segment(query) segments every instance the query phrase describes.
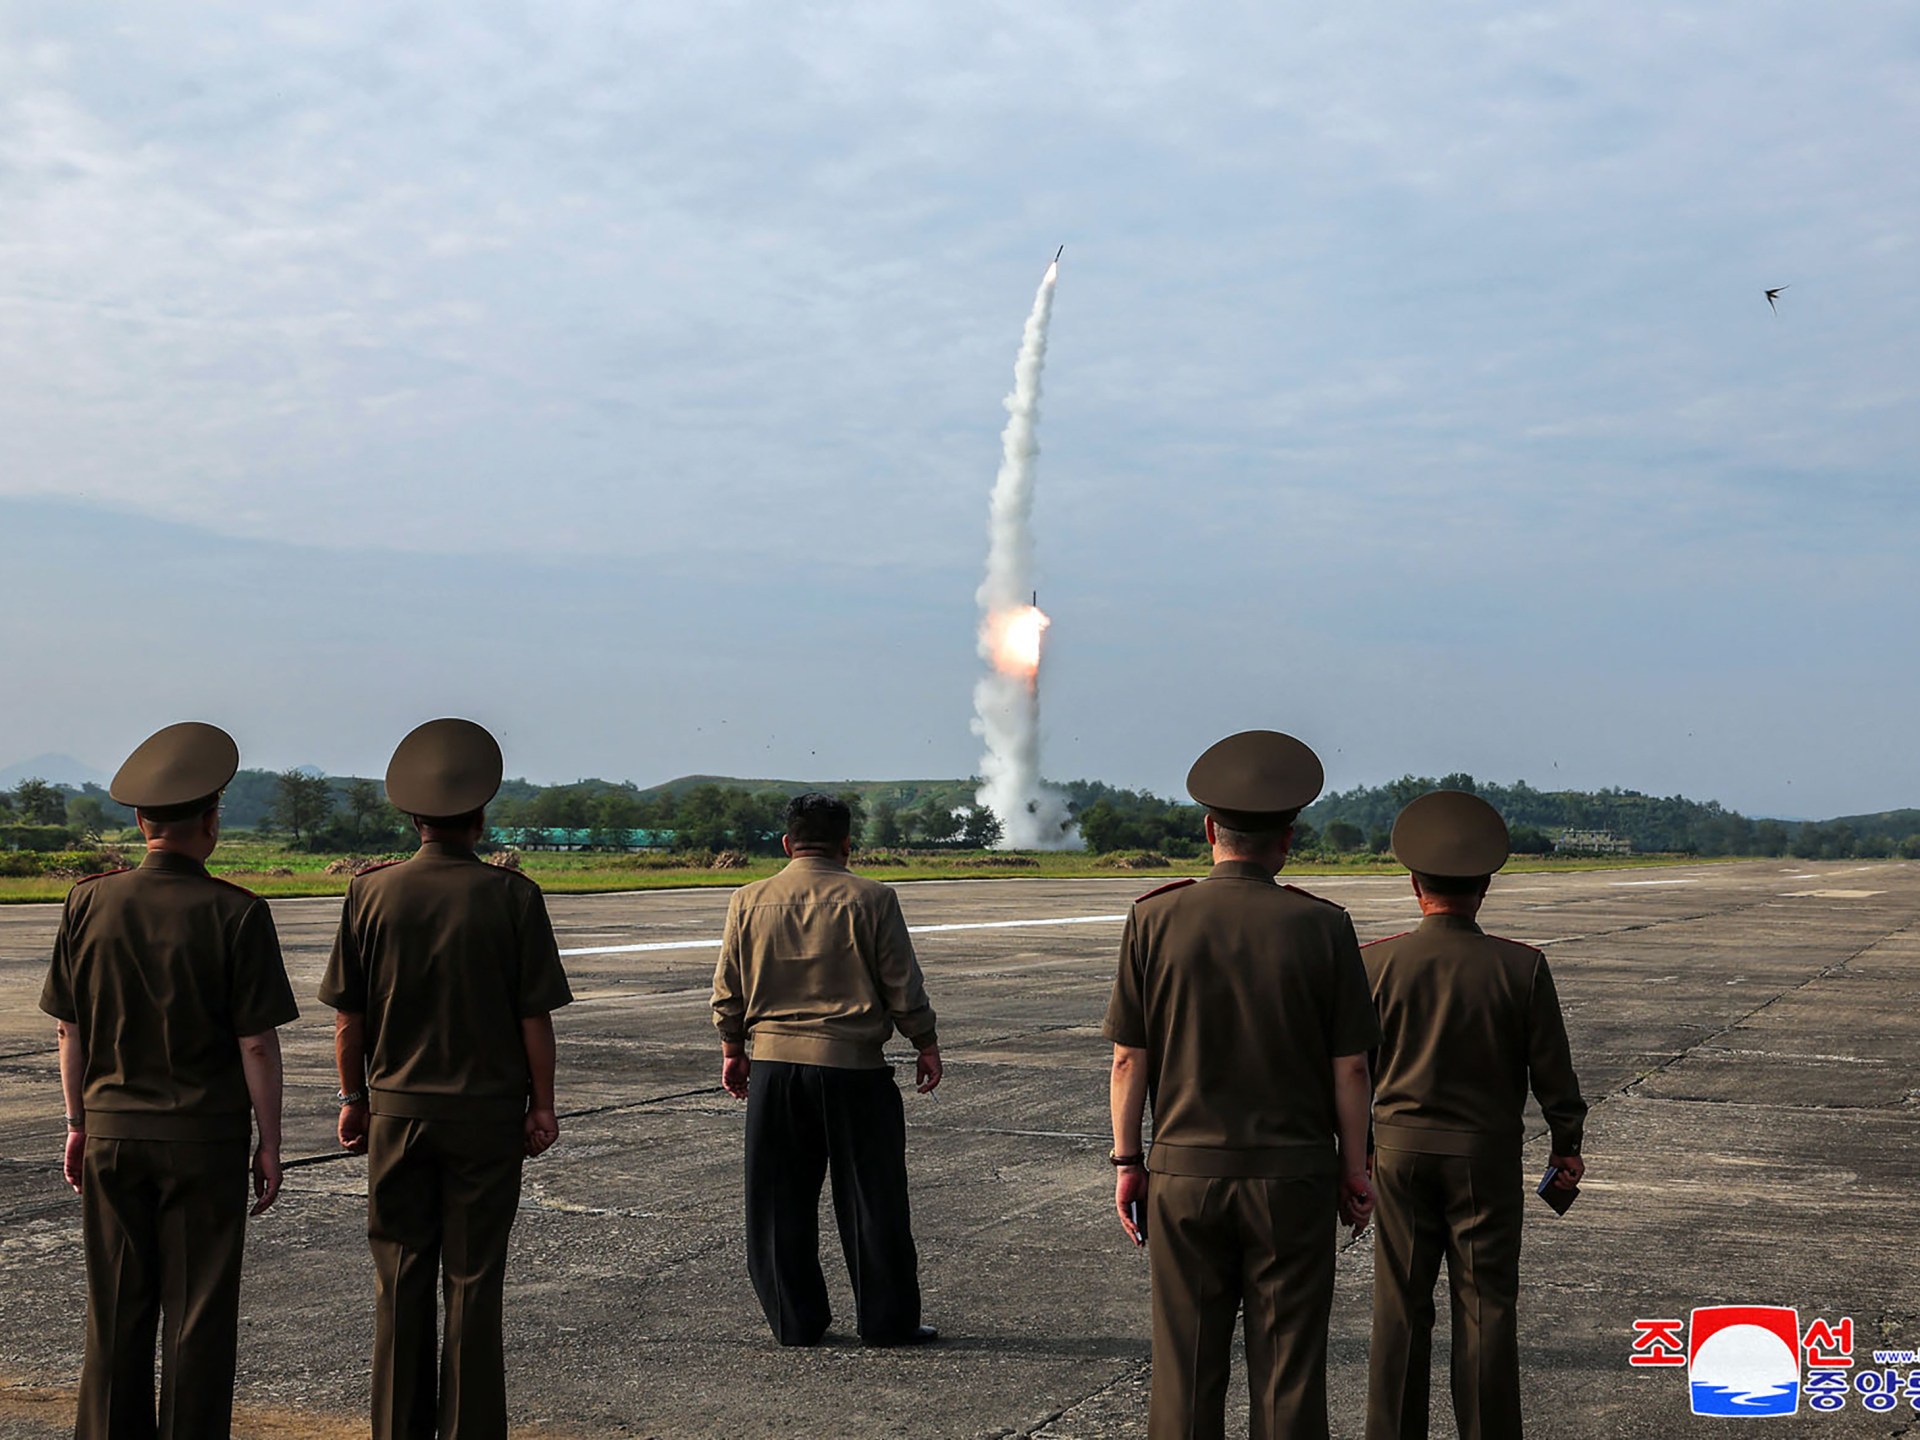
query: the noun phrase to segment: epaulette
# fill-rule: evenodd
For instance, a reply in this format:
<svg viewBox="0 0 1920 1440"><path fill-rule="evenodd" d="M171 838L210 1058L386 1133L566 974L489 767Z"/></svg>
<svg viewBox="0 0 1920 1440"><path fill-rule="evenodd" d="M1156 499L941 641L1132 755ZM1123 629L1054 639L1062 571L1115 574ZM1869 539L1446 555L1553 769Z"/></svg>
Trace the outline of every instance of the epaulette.
<svg viewBox="0 0 1920 1440"><path fill-rule="evenodd" d="M222 876L209 872L207 878L221 885L235 890L251 899L260 899L257 893L237 883Z"/></svg>
<svg viewBox="0 0 1920 1440"><path fill-rule="evenodd" d="M1338 909L1345 909L1336 902L1300 888L1291 884L1283 884L1281 888L1309 900Z"/></svg>
<svg viewBox="0 0 1920 1440"><path fill-rule="evenodd" d="M1404 932L1398 932L1392 935L1384 936L1363 943L1360 948L1364 949L1373 946L1402 938L1413 933L1409 931Z"/></svg>
<svg viewBox="0 0 1920 1440"><path fill-rule="evenodd" d="M406 863L406 857L379 861L369 864L354 872L350 879L356 879L365 875Z"/></svg>
<svg viewBox="0 0 1920 1440"><path fill-rule="evenodd" d="M120 866L112 869L92 873L81 877L73 882L76 887L91 881L122 873L127 873L132 867Z"/></svg>
<svg viewBox="0 0 1920 1440"><path fill-rule="evenodd" d="M1174 879L1137 897L1135 903L1139 903L1170 892L1197 884L1197 879L1190 877Z"/></svg>

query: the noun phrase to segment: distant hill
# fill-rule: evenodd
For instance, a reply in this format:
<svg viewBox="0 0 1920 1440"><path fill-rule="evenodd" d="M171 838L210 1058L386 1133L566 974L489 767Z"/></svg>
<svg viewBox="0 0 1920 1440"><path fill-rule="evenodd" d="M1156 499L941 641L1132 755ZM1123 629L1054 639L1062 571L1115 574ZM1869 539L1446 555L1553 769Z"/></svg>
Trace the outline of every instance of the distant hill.
<svg viewBox="0 0 1920 1440"><path fill-rule="evenodd" d="M11 789L26 779L38 779L75 789L90 784L104 786L109 778L106 774L69 755L48 753L0 769L0 789Z"/></svg>
<svg viewBox="0 0 1920 1440"><path fill-rule="evenodd" d="M1903 841L1910 837L1920 836L1920 809L1908 808L1876 813L1838 817L1821 823L1826 828L1848 827L1857 835L1883 838L1894 841Z"/></svg>

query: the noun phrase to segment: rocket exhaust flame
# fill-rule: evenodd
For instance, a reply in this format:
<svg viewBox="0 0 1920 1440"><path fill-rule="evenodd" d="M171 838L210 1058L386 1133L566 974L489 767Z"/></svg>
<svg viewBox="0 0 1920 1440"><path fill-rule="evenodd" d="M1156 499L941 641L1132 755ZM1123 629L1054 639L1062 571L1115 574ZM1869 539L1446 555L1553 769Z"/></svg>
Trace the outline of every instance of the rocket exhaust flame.
<svg viewBox="0 0 1920 1440"><path fill-rule="evenodd" d="M977 650L993 670L976 683L973 731L986 741L976 802L990 809L1005 827L1001 844L1007 848L1064 848L1078 844L1064 796L1044 785L1040 775L1038 678L1048 617L1020 594L1032 594L1033 544L1031 525L1037 455L1038 402L1059 259L1057 255L1044 274L1027 320L1015 367L1015 387L1004 403L1010 415L1002 436L1003 457L990 502L990 543L985 577L976 597L981 613Z"/></svg>
<svg viewBox="0 0 1920 1440"><path fill-rule="evenodd" d="M1036 680L1041 658L1043 632L1052 622L1037 606L1028 605L1012 611L989 615L984 623L983 643L988 652L988 658L998 673L1023 679L1031 683Z"/></svg>

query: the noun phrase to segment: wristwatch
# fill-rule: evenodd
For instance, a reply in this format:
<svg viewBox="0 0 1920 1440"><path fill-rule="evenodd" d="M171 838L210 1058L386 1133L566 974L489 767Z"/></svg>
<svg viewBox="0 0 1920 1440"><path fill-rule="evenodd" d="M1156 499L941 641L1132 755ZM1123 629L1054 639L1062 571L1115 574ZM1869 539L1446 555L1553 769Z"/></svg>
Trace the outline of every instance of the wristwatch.
<svg viewBox="0 0 1920 1440"><path fill-rule="evenodd" d="M1138 1152L1128 1155L1121 1155L1114 1151L1110 1151L1107 1157L1111 1165L1117 1168L1132 1168L1144 1166L1144 1154Z"/></svg>
<svg viewBox="0 0 1920 1440"><path fill-rule="evenodd" d="M336 1100L341 1106L362 1104L367 1100L367 1090L363 1087L350 1093L342 1091L336 1093Z"/></svg>
<svg viewBox="0 0 1920 1440"><path fill-rule="evenodd" d="M65 1115L65 1122L68 1129L72 1131L85 1131L85 1116Z"/></svg>

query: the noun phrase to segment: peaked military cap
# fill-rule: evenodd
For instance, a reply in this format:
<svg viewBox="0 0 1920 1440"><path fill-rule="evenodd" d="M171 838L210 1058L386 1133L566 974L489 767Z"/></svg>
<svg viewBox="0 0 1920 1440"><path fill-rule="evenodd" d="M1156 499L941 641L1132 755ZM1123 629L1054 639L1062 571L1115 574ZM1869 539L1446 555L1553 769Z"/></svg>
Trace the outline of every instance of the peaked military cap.
<svg viewBox="0 0 1920 1440"><path fill-rule="evenodd" d="M1492 805L1474 794L1441 789L1416 798L1401 811L1393 827L1390 844L1397 859L1411 871L1447 878L1469 878L1490 875L1503 867L1509 856L1509 833L1504 821Z"/></svg>
<svg viewBox="0 0 1920 1440"><path fill-rule="evenodd" d="M496 740L485 728L466 719L444 718L425 723L408 734L395 751L384 779L389 800L405 814L428 817L456 817L484 807L498 791L503 775L503 756Z"/></svg>
<svg viewBox="0 0 1920 1440"><path fill-rule="evenodd" d="M183 722L163 728L143 741L121 766L109 785L109 796L119 804L149 812L196 806L199 801L211 801L231 780L238 769L239 751L233 738L219 727L199 722Z"/></svg>
<svg viewBox="0 0 1920 1440"><path fill-rule="evenodd" d="M1276 827L1319 795L1325 776L1320 760L1308 746L1292 736L1268 730L1249 730L1227 737L1207 749L1191 768L1186 782L1190 796L1231 829L1257 831Z"/></svg>

